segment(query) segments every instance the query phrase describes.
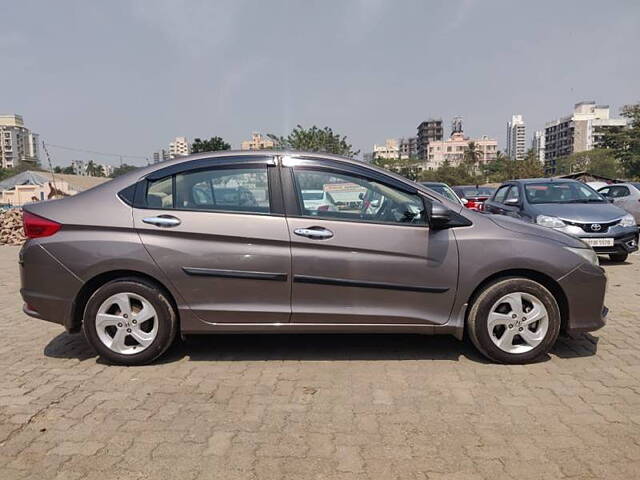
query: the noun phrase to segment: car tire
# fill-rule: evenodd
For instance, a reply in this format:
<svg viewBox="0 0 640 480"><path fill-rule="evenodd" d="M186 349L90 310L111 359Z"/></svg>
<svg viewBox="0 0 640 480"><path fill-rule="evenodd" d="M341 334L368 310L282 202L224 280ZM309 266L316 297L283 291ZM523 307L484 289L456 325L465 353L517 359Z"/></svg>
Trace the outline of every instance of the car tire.
<svg viewBox="0 0 640 480"><path fill-rule="evenodd" d="M178 324L176 312L165 291L151 282L135 277L127 277L113 280L99 287L90 297L85 307L83 318L83 330L87 339L101 357L110 363L124 365L142 365L152 362L165 352L172 343L176 335Z"/></svg>
<svg viewBox="0 0 640 480"><path fill-rule="evenodd" d="M510 277L493 282L484 287L474 298L467 319L467 326L470 339L475 346L484 356L496 362L508 364L523 364L532 362L548 352L557 340L561 323L561 316L557 301L548 289L539 283L528 278Z"/></svg>
<svg viewBox="0 0 640 480"><path fill-rule="evenodd" d="M611 261L616 262L624 262L626 261L628 257L628 253L616 253L614 254L610 254L609 257Z"/></svg>

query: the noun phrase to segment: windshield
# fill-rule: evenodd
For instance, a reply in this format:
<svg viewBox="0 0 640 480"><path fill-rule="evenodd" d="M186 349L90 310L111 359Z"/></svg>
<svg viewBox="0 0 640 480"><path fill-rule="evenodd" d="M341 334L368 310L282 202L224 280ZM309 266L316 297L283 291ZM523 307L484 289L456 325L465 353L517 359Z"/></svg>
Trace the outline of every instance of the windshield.
<svg viewBox="0 0 640 480"><path fill-rule="evenodd" d="M547 183L533 183L525 185L525 193L528 201L532 204L559 203L602 203L606 201L602 196L590 187L584 184L570 182L549 182Z"/></svg>
<svg viewBox="0 0 640 480"><path fill-rule="evenodd" d="M455 193L450 187L446 185L428 184L423 184L428 188L443 196L456 203L460 203L459 199Z"/></svg>
<svg viewBox="0 0 640 480"><path fill-rule="evenodd" d="M463 188L462 190L465 198L474 197L484 196L488 197L492 196L495 191L496 190L491 188L485 187L479 187L475 188Z"/></svg>

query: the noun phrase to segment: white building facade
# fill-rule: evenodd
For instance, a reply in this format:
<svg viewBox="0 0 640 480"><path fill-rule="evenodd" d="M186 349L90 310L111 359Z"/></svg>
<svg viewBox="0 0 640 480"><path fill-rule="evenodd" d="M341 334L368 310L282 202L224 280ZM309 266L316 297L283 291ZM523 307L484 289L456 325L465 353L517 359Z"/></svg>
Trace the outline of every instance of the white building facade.
<svg viewBox="0 0 640 480"><path fill-rule="evenodd" d="M523 160L525 156L525 145L526 139L525 124L521 115L512 115L511 121L507 123L506 152L508 157L514 160Z"/></svg>
<svg viewBox="0 0 640 480"><path fill-rule="evenodd" d="M21 115L12 114L8 115L0 115L0 168L12 168L16 167L21 163L26 161L35 166L39 161L39 139L38 134L32 132L24 126L23 118Z"/></svg>
<svg viewBox="0 0 640 480"><path fill-rule="evenodd" d="M173 159L174 158L189 155L191 150L190 145L186 137L176 137L173 142L170 142L169 147L169 158Z"/></svg>

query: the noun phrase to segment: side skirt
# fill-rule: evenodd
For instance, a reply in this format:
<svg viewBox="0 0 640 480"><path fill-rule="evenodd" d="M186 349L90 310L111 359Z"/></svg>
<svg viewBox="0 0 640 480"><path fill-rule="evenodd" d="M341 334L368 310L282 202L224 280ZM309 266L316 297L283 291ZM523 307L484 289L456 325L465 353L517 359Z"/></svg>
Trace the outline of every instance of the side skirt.
<svg viewBox="0 0 640 480"><path fill-rule="evenodd" d="M449 325L398 324L308 324L300 323L296 324L284 323L220 323L216 324L203 324L197 329L182 329L182 335L202 334L307 334L318 333L354 333L415 334L431 335L438 334L450 334L462 339L462 327Z"/></svg>

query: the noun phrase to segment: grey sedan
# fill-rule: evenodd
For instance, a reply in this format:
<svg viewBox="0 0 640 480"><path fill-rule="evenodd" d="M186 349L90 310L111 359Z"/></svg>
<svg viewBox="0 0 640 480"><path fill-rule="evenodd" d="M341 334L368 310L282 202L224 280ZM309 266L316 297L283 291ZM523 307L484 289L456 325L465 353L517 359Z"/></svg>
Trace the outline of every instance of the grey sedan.
<svg viewBox="0 0 640 480"><path fill-rule="evenodd" d="M450 334L462 339L465 331L482 354L497 362L526 363L550 351L560 331L571 333L597 330L604 325L606 310L603 306L606 280L595 253L578 239L553 230L501 217L478 214L398 175L349 159L335 156L281 151L229 152L195 155L142 168L73 197L26 206L23 220L28 240L19 254L24 312L33 317L61 324L70 332L83 331L99 354L111 362L132 365L147 363L161 355L178 335L237 333L387 333ZM351 200L323 210L303 193L312 189Z"/></svg>
<svg viewBox="0 0 640 480"><path fill-rule="evenodd" d="M571 235L578 237L588 244L599 254L608 254L613 261L624 262L627 258L628 254L638 249L638 229L634 217L611 203L589 186L574 180L544 179L526 179L507 182L500 186L492 198L485 203L485 212L504 215L558 230Z"/></svg>

